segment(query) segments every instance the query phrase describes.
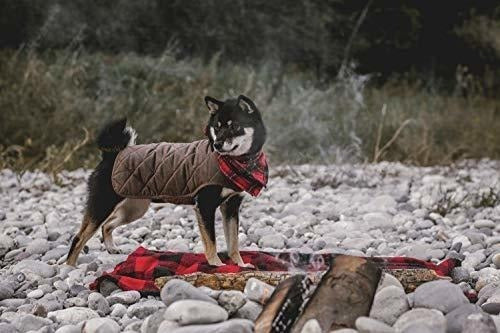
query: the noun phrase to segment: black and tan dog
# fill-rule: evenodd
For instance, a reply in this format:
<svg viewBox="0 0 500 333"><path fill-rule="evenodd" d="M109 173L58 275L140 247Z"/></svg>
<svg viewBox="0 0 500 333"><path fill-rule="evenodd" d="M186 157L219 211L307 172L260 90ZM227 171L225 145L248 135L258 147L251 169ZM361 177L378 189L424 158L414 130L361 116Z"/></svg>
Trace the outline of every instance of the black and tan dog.
<svg viewBox="0 0 500 333"><path fill-rule="evenodd" d="M103 238L108 253L119 253L113 242L112 233L116 227L133 222L145 214L151 202L167 202L194 205L201 237L208 263L212 265L223 265L216 251L214 220L216 209L220 207L229 257L238 265L246 266L240 255L238 244L239 210L244 190L256 196L267 180L267 166L262 150L266 136L266 130L259 110L249 98L241 95L236 99L220 101L207 96L205 100L210 114L207 130L209 138L191 143L162 143L143 145L135 145L135 131L126 125L126 120L116 121L106 126L98 136L97 143L102 153L102 160L92 173L88 181L88 198L80 231L74 236L67 258L67 264L75 266L80 250L101 226ZM251 174L257 170L264 176L264 181L256 183ZM241 165L250 166L250 169L236 170Z"/></svg>

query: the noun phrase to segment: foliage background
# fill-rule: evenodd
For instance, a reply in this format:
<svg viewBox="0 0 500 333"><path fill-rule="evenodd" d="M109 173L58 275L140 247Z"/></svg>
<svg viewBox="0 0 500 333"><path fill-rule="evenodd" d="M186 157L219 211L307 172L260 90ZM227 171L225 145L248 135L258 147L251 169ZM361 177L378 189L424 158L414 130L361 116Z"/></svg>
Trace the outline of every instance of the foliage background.
<svg viewBox="0 0 500 333"><path fill-rule="evenodd" d="M270 134L268 149L274 163L319 163L394 160L423 165L450 163L463 158L500 158L500 3L491 0L473 1L458 0L436 1L344 0L254 1L232 0L183 1L135 0L0 0L0 166L18 169L39 168L51 171L93 165L97 158L92 142L95 133L106 120L125 114L139 131L141 140L191 140L200 137L207 114L201 98L208 94L222 99L244 93L253 98L264 113Z"/></svg>

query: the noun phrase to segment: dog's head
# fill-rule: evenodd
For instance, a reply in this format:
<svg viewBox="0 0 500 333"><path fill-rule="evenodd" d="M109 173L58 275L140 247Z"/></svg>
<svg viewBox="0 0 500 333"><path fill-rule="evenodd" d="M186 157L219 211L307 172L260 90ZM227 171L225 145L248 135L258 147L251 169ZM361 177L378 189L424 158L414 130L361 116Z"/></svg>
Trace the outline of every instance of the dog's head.
<svg viewBox="0 0 500 333"><path fill-rule="evenodd" d="M241 95L236 99L229 99L225 101L220 101L209 96L204 97L210 114L210 119L207 127L209 140L210 140L214 149L219 153L224 155L239 156L256 153L261 150L266 138L266 130L260 112L252 100L245 96Z"/></svg>

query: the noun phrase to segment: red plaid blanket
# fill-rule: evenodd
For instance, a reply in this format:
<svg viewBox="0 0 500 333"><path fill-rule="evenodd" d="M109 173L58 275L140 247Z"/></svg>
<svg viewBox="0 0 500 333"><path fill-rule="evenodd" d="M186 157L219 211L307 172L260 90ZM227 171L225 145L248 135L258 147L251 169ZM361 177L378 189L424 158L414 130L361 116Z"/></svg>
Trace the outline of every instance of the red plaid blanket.
<svg viewBox="0 0 500 333"><path fill-rule="evenodd" d="M128 256L127 260L117 265L112 272L104 274L91 284L91 289L97 289L102 281L109 280L115 283L123 290L139 290L143 295L160 293L154 282L157 277L189 274L198 272L209 273L235 273L252 270L269 271L287 271L295 269L311 272L325 270L327 264L335 254L307 254L290 252L284 253L270 253L254 251L240 251L244 262L253 264L255 269L239 267L232 262L224 252L219 254L221 260L227 265L218 267L208 265L204 253L188 253L151 251L140 247ZM459 261L455 259L446 259L438 265L412 258L398 257L369 257L368 260L372 260L381 268L387 270L396 269L425 268L434 270L439 276L447 276L453 268L459 265Z"/></svg>

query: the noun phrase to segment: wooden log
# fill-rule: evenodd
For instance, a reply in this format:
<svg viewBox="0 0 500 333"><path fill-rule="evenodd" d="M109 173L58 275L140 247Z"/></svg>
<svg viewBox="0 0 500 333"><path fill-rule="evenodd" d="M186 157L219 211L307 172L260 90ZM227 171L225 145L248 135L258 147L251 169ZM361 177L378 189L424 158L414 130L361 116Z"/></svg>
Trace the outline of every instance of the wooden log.
<svg viewBox="0 0 500 333"><path fill-rule="evenodd" d="M306 300L314 286L313 282L305 275L295 275L279 284L276 288L255 322L254 333L260 333L283 332L289 332L296 319L303 310L303 306L306 304Z"/></svg>
<svg viewBox="0 0 500 333"><path fill-rule="evenodd" d="M238 290L243 291L246 284L247 280L253 277L271 285L276 286L283 281L295 275L300 274L300 272L290 272L246 271L238 273L219 273L211 274L199 272L190 274L160 277L155 279L155 284L160 290L170 279L181 279L190 283L197 287L204 286L217 290ZM386 272L394 276L401 282L407 293L412 292L421 284L427 282L439 279L450 279L447 277L440 277L431 269L402 269L386 270ZM308 278L314 283L319 283L324 272L311 272L307 273Z"/></svg>
<svg viewBox="0 0 500 333"><path fill-rule="evenodd" d="M377 266L363 258L342 255L333 259L328 270L323 277L321 281L308 302L304 310L294 325L291 331L293 333L300 333L308 320L313 319L317 320L322 330L326 332L337 329L344 328L353 328L357 318L361 316L368 316L381 275L381 271Z"/></svg>

